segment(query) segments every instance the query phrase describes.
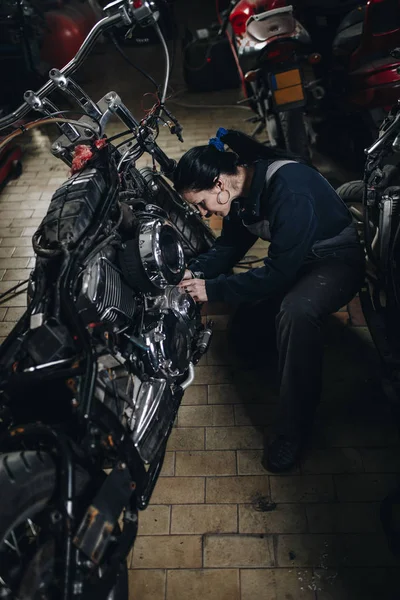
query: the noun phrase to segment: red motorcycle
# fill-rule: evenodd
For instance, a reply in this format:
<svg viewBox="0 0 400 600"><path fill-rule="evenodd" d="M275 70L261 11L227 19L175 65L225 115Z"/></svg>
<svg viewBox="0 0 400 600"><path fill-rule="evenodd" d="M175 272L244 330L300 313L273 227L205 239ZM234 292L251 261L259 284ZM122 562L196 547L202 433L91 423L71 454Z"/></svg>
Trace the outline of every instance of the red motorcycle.
<svg viewBox="0 0 400 600"><path fill-rule="evenodd" d="M242 75L247 101L255 112L256 134L266 129L271 145L281 147L308 158L310 143L325 137L332 147L338 146L363 160L363 148L373 140L384 113L399 98L400 84L400 59L391 56L390 51L400 44L400 0L370 0L365 4L353 0L342 2L334 1L300 0L294 7L284 0L233 0L224 17L221 30L232 34L232 49L236 54Z"/></svg>

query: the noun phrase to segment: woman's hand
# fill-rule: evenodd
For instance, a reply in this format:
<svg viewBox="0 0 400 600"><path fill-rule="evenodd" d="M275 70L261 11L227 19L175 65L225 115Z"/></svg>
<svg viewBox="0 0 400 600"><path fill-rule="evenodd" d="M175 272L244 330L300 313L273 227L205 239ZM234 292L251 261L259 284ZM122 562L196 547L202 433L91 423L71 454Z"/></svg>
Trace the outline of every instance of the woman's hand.
<svg viewBox="0 0 400 600"><path fill-rule="evenodd" d="M206 291L206 283L204 279L195 279L185 280L185 279L178 285L182 288L188 293L189 293L196 302L206 302L208 299Z"/></svg>
<svg viewBox="0 0 400 600"><path fill-rule="evenodd" d="M192 272L190 270L186 269L183 277L183 280L188 280L193 278Z"/></svg>

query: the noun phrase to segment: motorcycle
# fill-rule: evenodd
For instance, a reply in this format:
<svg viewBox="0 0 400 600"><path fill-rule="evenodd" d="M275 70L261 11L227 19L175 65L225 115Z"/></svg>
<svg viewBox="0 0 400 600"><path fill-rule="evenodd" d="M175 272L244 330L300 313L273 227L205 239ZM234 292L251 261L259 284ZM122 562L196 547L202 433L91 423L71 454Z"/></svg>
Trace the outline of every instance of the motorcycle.
<svg viewBox="0 0 400 600"><path fill-rule="evenodd" d="M178 285L185 271L185 256L181 236L160 205L167 198L180 207L179 198L165 179L176 167L156 142L159 122L167 123L172 133L181 136L181 126L165 106L169 70L168 49L158 24L157 6L154 2L117 0L104 7L104 17L94 26L76 55L62 70L51 68L49 81L38 91L27 90L22 106L0 120L0 130L16 125L0 144L0 149L22 133L38 126L56 125L61 132L51 151L70 166L73 174L54 194L47 213L32 240L37 260L28 284L28 308L0 348L0 592L0 597L24 600L41 598L126 600L128 596L126 560L137 535L139 511L146 508L161 470L167 442L183 395L194 379L194 366L207 350L212 334L211 323L202 324L199 306ZM166 74L157 103L144 119L137 121L114 91L95 103L71 78L102 33L113 27L151 26L157 31L166 57ZM69 111L59 111L48 97L55 89L74 99L82 116L78 119L69 118ZM111 117L119 117L126 130L109 138L103 130ZM147 151L153 158L154 169L140 172L134 164ZM41 114L39 119L17 126L31 109Z"/></svg>
<svg viewBox="0 0 400 600"><path fill-rule="evenodd" d="M385 112L397 99L400 82L400 62L388 53L400 42L400 13L398 0L368 0L365 5L352 0L340 3L329 0L322 3L309 0L291 5L285 0L233 0L222 21L221 34L230 27L233 39L233 49L237 55L243 77L246 100L257 115L252 119L256 124L255 135L266 129L271 145L281 147L305 158L310 157L310 142L319 141L321 148L327 145L332 149L348 147L353 155L363 160L363 148L372 142ZM341 14L343 18L337 28L333 29L331 15ZM321 34L321 23L328 23Z"/></svg>
<svg viewBox="0 0 400 600"><path fill-rule="evenodd" d="M398 100L381 125L377 139L366 151L366 160L363 180L345 183L336 190L349 207L359 225L366 252L366 282L360 292L360 300L370 333L383 365L383 382L387 391L399 399L400 387L400 279L399 275L400 243L400 101Z"/></svg>

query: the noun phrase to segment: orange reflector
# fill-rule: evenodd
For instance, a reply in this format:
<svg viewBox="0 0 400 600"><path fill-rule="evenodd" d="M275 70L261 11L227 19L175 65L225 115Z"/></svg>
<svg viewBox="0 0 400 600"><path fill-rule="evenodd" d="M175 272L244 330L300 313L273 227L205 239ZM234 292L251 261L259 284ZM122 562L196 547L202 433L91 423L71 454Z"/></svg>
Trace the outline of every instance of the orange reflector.
<svg viewBox="0 0 400 600"><path fill-rule="evenodd" d="M274 94L275 100L276 105L282 105L305 100L304 99L304 94L302 85L294 85L296 86L287 87L283 89L275 90Z"/></svg>
<svg viewBox="0 0 400 600"><path fill-rule="evenodd" d="M300 72L297 68L292 70L275 74L276 84L278 89L285 88L296 85L301 84L301 79Z"/></svg>
<svg viewBox="0 0 400 600"><path fill-rule="evenodd" d="M252 82L256 81L257 77L259 71L257 70L250 70L252 71L248 71L244 76L244 78L246 82Z"/></svg>

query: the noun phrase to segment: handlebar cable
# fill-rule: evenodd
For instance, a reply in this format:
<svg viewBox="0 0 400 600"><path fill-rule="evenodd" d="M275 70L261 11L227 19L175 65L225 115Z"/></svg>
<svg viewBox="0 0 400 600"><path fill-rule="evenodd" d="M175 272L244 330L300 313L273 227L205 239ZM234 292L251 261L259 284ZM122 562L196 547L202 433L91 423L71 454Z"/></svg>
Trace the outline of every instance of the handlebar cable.
<svg viewBox="0 0 400 600"><path fill-rule="evenodd" d="M20 126L14 131L0 141L0 150L4 147L11 141L15 138L38 126L50 124L63 123L67 123L89 130L99 139L99 132L94 129L91 125L87 123L83 123L79 121L57 117L46 117L28 123Z"/></svg>
<svg viewBox="0 0 400 600"><path fill-rule="evenodd" d="M91 120L95 121L99 128L100 131L101 127L100 121L97 117L89 115L86 112L77 110L70 109L68 110L61 110L53 112L47 115L49 117L55 117L61 115L68 114L72 114L89 117Z"/></svg>
<svg viewBox="0 0 400 600"><path fill-rule="evenodd" d="M108 31L108 37L110 38L117 50L127 63L141 74L152 83L158 92L159 90L159 86L153 77L150 75L140 67L131 61L131 60L119 44L116 39L114 33Z"/></svg>

